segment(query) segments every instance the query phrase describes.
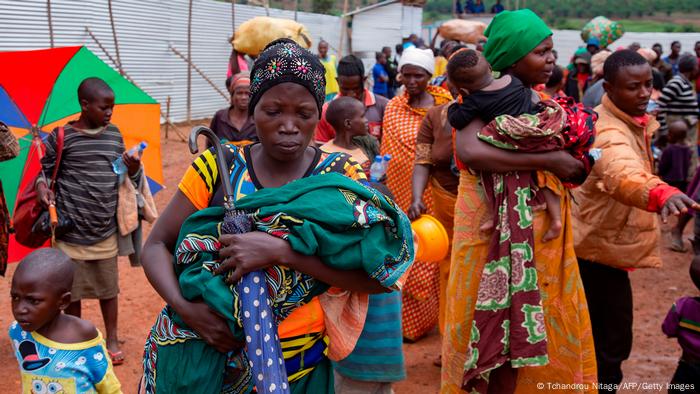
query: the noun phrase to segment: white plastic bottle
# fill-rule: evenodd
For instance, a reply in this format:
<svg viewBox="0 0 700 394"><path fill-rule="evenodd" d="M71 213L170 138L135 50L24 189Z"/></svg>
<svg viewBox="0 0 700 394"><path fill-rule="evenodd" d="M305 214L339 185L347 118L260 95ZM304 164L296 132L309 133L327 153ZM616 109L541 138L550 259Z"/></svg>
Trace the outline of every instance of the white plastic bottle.
<svg viewBox="0 0 700 394"><path fill-rule="evenodd" d="M127 172L127 168L120 155L112 164L113 170L115 174L122 175ZM140 157L145 149L148 145L144 140L137 145L131 148L127 153L130 156L134 156L136 153Z"/></svg>
<svg viewBox="0 0 700 394"><path fill-rule="evenodd" d="M392 158L393 157L389 154L385 154L383 157L383 164L382 162L383 168L383 175L385 175L387 171L389 165Z"/></svg>
<svg viewBox="0 0 700 394"><path fill-rule="evenodd" d="M382 178L384 176L385 170L383 163L383 159L381 155L376 155L374 161L370 168L370 180L373 182L379 182Z"/></svg>

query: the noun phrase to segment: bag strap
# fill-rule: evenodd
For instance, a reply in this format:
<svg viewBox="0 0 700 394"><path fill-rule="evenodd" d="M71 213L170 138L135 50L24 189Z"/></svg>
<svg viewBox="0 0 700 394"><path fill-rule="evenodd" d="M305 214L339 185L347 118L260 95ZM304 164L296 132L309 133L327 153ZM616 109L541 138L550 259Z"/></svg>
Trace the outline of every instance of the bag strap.
<svg viewBox="0 0 700 394"><path fill-rule="evenodd" d="M57 133L56 148L56 161L53 172L51 180L51 190L53 191L55 187L55 183L57 176L62 157L62 153L64 144L64 127L60 126Z"/></svg>

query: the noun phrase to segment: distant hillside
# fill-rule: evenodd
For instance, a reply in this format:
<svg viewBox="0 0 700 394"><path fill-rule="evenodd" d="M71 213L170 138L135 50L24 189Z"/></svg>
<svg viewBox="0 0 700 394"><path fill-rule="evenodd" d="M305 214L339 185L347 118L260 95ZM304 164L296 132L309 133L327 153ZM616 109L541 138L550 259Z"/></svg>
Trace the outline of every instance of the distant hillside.
<svg viewBox="0 0 700 394"><path fill-rule="evenodd" d="M507 8L526 7L531 9L539 14L553 17L574 18L590 18L600 15L618 18L643 17L663 13L670 16L674 13L687 13L700 12L700 1L696 0L592 0L588 1L574 0L501 0L502 4ZM426 12L451 13L454 2L453 0L430 0L425 7ZM494 4L496 0L484 0L487 11Z"/></svg>
<svg viewBox="0 0 700 394"><path fill-rule="evenodd" d="M559 29L580 29L587 21L596 16L602 15L615 20L621 20L627 31L648 32L695 32L700 31L700 0L592 0L586 1L572 0L503 0L500 2L509 10L517 5L531 9L543 17L550 26ZM429 0L425 7L424 22L432 22L452 18L454 0ZM486 11L494 4L496 0L484 0Z"/></svg>

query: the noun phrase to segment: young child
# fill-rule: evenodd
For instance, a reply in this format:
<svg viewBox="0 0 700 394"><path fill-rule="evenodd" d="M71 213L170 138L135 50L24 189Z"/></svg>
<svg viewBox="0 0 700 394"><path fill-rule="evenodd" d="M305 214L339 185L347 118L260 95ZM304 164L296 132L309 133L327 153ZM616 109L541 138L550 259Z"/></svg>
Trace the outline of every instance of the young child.
<svg viewBox="0 0 700 394"><path fill-rule="evenodd" d="M32 252L20 262L12 278L11 291L12 312L15 320L10 326L9 334L20 368L23 393L121 393L120 384L114 372L101 333L88 321L63 313L71 302L71 290L75 268L70 258L58 249L44 248Z"/></svg>
<svg viewBox="0 0 700 394"><path fill-rule="evenodd" d="M562 90L564 86L565 82L563 71L561 67L555 66L552 71L552 74L547 82L544 87L543 92L546 98L555 98L565 96L564 92Z"/></svg>
<svg viewBox="0 0 700 394"><path fill-rule="evenodd" d="M110 121L115 100L114 91L100 78L88 78L80 83L77 93L81 111L79 119L64 126L64 141L62 157L53 196L44 179L40 177L37 182L37 195L41 204L48 206L50 201L55 201L58 213L70 219L74 225L72 229L57 237L53 246L65 252L74 262L76 267L71 296L71 304L65 312L80 317L82 299L99 299L106 329L107 348L115 366L123 363L124 358L119 346L117 332L118 296L119 292L117 258L118 251L116 214L118 194L119 176L113 171L112 163L121 156L132 182L137 183L141 175L140 158L126 154L121 133ZM50 179L56 160L57 130L53 130L45 142L46 153L41 162L46 179Z"/></svg>
<svg viewBox="0 0 700 394"><path fill-rule="evenodd" d="M696 388L700 387L700 322L700 297L684 297L677 300L668 313L662 325L663 332L670 338L677 338L683 352L671 381L674 384L691 384ZM700 289L700 255L695 255L691 263L689 273L696 288Z"/></svg>
<svg viewBox="0 0 700 394"><path fill-rule="evenodd" d="M322 151L331 152L340 152L348 154L361 165L368 178L370 167L375 156L379 154L379 144L376 138L368 134L368 121L365 116L365 107L363 103L358 100L351 97L341 96L330 102L326 112L326 119L335 131L335 137L320 147Z"/></svg>
<svg viewBox="0 0 700 394"><path fill-rule="evenodd" d="M448 63L447 72L449 82L462 93L462 102L451 105L448 110L448 118L451 125L458 130L465 128L472 120L478 117L487 124L494 120L498 115L509 115L515 117L525 114L533 114L537 112L537 106L532 103L533 92L518 79L510 75L505 75L497 79L493 78L491 67L481 53L470 49L463 49L453 54ZM562 227L560 200L558 195L546 188L541 188L538 192L542 193L550 220L550 226L543 238L545 242L558 237ZM481 226L481 231L491 231L495 225L492 218Z"/></svg>
<svg viewBox="0 0 700 394"><path fill-rule="evenodd" d="M372 69L372 73L374 84L373 89L373 93L384 96L384 97L388 97L388 86L389 78L388 74L384 68L387 62L387 59L385 54L381 52L377 52L375 55L376 63Z"/></svg>
<svg viewBox="0 0 700 394"><path fill-rule="evenodd" d="M668 145L663 151L659 163L658 171L662 180L670 185L675 187L684 192L686 191L688 184L687 180L691 163L692 152L690 147L685 144L685 140L687 135L688 124L683 120L677 120L669 125L668 136Z"/></svg>

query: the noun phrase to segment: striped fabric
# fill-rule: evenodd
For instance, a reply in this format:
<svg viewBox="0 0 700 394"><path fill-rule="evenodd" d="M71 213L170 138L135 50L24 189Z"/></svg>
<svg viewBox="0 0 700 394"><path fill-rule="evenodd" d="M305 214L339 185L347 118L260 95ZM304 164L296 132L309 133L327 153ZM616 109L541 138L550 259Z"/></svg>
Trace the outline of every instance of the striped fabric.
<svg viewBox="0 0 700 394"><path fill-rule="evenodd" d="M369 295L369 305L364 327L357 343L352 353L346 358L334 364L335 370L345 377L361 381L388 382L395 382L405 379L404 359L402 348L401 325L401 295L398 291L393 293L373 294Z"/></svg>
<svg viewBox="0 0 700 394"><path fill-rule="evenodd" d="M691 83L682 75L678 74L672 78L662 90L659 100L660 112L659 120L661 125L661 129L665 134L668 126L666 117L672 115L697 119L698 113L698 103L696 94Z"/></svg>
<svg viewBox="0 0 700 394"><path fill-rule="evenodd" d="M408 93L395 97L387 104L383 124L383 135L380 153L393 155L386 174L386 184L394 196L394 200L402 210L407 211L411 202L411 185L412 171L415 161L417 136L421 123L429 108L415 108L410 106ZM418 340L438 324L439 287L439 269L437 265L416 260L403 290L402 329L404 337L413 341ZM451 100L449 92L437 86L428 86L426 92L434 97L434 106L445 104ZM431 185L424 192L423 198L428 214L433 214Z"/></svg>
<svg viewBox="0 0 700 394"><path fill-rule="evenodd" d="M116 232L117 227L116 218L118 175L113 172L112 164L124 151L124 145L121 133L116 126L110 124L99 134L90 134L77 130L69 124L64 127L64 148L56 183L57 207L59 214L66 215L75 223L74 229L60 237L61 241L81 245L92 245L107 238ZM56 159L56 142L57 128L45 140L46 153L42 161L42 167L45 175L50 179Z"/></svg>

